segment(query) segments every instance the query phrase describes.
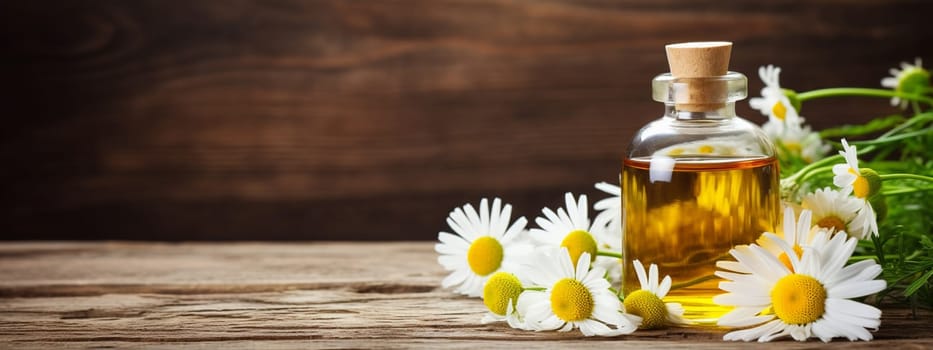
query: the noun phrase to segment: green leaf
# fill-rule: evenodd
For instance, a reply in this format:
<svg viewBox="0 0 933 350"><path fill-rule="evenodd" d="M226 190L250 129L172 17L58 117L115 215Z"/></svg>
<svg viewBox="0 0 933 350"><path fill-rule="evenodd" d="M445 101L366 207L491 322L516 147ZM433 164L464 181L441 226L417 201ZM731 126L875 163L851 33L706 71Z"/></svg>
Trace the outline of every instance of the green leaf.
<svg viewBox="0 0 933 350"><path fill-rule="evenodd" d="M921 236L920 241L924 248L929 249L933 249L933 240L928 236Z"/></svg>
<svg viewBox="0 0 933 350"><path fill-rule="evenodd" d="M904 295L909 297L913 294L930 279L931 276L933 276L933 269L931 269L918 279L913 281L905 290Z"/></svg>

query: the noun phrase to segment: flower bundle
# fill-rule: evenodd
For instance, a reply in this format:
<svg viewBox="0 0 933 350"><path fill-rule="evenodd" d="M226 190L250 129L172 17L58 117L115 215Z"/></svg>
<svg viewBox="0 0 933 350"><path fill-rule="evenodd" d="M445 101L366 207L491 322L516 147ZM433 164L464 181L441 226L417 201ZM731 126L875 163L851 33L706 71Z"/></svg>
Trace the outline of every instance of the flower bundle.
<svg viewBox="0 0 933 350"><path fill-rule="evenodd" d="M717 261L720 294L713 301L733 309L718 320L720 326L735 328L724 336L724 340L765 341L787 337L797 340L845 338L851 340L871 340L871 332L880 326L881 310L869 304L886 300L933 306L933 218L929 215L933 199L933 90L930 86L930 75L918 59L914 64L905 63L881 81L887 89L833 88L798 93L780 86L780 67L761 67L759 74L766 87L749 104L768 118L762 128L774 143L781 166L784 217L775 232L763 232L757 241L735 246L729 253L733 259ZM621 188L602 182L595 187L611 196L592 205L597 214L591 218L587 195L566 194L563 208L544 208L530 229L524 216L513 220L511 207L498 198L480 200L478 209L470 203L454 209L446 220L452 232L439 232L438 261L450 273L441 284L469 297L481 297L489 312L481 318L484 323L504 321L513 328L538 331L579 329L584 335L616 336L642 329L687 325L682 305L664 301L669 291L677 287L668 275L662 278L658 266L650 262L631 261L642 289L621 296L618 286L621 276ZM815 132L800 113L805 101L840 96L886 97L903 112L858 125L846 125ZM826 156L834 148L839 154Z"/></svg>

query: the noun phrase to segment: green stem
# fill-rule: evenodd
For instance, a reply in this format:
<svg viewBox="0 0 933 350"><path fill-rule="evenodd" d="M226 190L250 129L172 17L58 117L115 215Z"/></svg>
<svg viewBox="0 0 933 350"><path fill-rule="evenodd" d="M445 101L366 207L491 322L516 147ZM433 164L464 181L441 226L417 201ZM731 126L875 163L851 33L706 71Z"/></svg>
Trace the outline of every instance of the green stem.
<svg viewBox="0 0 933 350"><path fill-rule="evenodd" d="M674 284L672 284L670 290L674 290L691 286L708 281L719 277L712 275L707 275L705 276L699 277L692 280Z"/></svg>
<svg viewBox="0 0 933 350"><path fill-rule="evenodd" d="M921 175L902 173L898 174L885 174L879 175L882 180L896 180L903 179L918 180L930 182L933 182L933 177L930 177Z"/></svg>
<svg viewBox="0 0 933 350"><path fill-rule="evenodd" d="M866 146L882 144L900 140L929 134L933 132L933 128L928 128L919 130L902 134L895 136L884 137L880 137L874 140L860 141L856 141L850 142L850 145L862 146Z"/></svg>
<svg viewBox="0 0 933 350"><path fill-rule="evenodd" d="M546 288L544 287L524 287L523 290L534 291L546 291Z"/></svg>
<svg viewBox="0 0 933 350"><path fill-rule="evenodd" d="M860 255L856 256L853 256L849 258L849 262L857 262L859 261L872 259L877 260L879 256L873 255ZM895 254L887 254L883 256L886 259L895 259L895 260L899 258L899 255Z"/></svg>
<svg viewBox="0 0 933 350"><path fill-rule="evenodd" d="M827 157L815 162L811 163L797 171L798 172L789 176L784 180L794 181L799 184L798 178L804 176L811 171L822 166L836 162L844 159L844 157L838 154L833 156Z"/></svg>
<svg viewBox="0 0 933 350"><path fill-rule="evenodd" d="M833 167L833 166L829 165L818 168L814 169L813 169L803 176L798 180L798 183L801 183L810 178L821 173L832 171Z"/></svg>
<svg viewBox="0 0 933 350"><path fill-rule="evenodd" d="M611 252L613 251L608 251L598 250L596 254L598 256L603 256L612 257L620 259L624 259L621 253Z"/></svg>
<svg viewBox="0 0 933 350"><path fill-rule="evenodd" d="M801 102L814 99L830 97L853 96L861 96L886 98L897 97L908 100L913 101L923 102L929 105L933 106L933 98L921 95L903 93L891 90L864 88L844 88L831 88L814 90L796 94L798 98Z"/></svg>
<svg viewBox="0 0 933 350"><path fill-rule="evenodd" d="M929 112L917 115L916 115L903 123L883 134L879 138L887 137L895 134L915 124L933 120L933 112Z"/></svg>
<svg viewBox="0 0 933 350"><path fill-rule="evenodd" d="M881 193L886 196L891 196L908 194L928 191L933 190L933 186L928 188L903 188L888 190L882 190Z"/></svg>
<svg viewBox="0 0 933 350"><path fill-rule="evenodd" d="M904 258L905 261L909 261L912 260L918 256L922 254L922 252L918 250L919 251L915 251L910 255Z"/></svg>

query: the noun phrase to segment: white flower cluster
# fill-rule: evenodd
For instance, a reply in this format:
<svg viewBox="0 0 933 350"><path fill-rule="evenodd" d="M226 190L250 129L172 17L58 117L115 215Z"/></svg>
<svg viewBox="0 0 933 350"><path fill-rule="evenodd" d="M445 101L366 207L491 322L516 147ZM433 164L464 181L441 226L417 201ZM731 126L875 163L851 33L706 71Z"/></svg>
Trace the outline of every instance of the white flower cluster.
<svg viewBox="0 0 933 350"><path fill-rule="evenodd" d="M595 187L614 195L597 203L594 207L603 211L591 222L587 198L584 194L576 198L570 193L565 194L565 207L555 210L545 207L535 221L538 227L525 231L526 219L520 218L510 225L511 207L494 198L491 207L486 199L481 200L478 211L468 204L451 212L447 221L454 233L440 232L436 250L440 255L437 261L452 273L442 283L444 287L456 287L457 292L470 296L482 296L489 313L482 318L483 323L505 321L514 328L539 331L553 330L568 331L578 327L584 335L612 336L631 333L642 324L642 308L665 310L648 314L650 324L683 324L683 308L677 303L664 304L662 300L670 289L671 281L669 275L660 280L657 266L652 264L648 272L640 262L633 262L643 287L635 303L627 310L613 286L620 281L621 263L616 252L621 251L621 192L618 187L601 182Z"/></svg>
<svg viewBox="0 0 933 350"><path fill-rule="evenodd" d="M759 67L759 75L765 85L761 92L761 97L750 99L750 106L768 117L768 121L761 127L777 147L779 153L783 156L792 156L802 159L807 163L811 163L826 154L830 149L830 145L824 144L818 133L812 131L810 126L804 124L805 118L799 115L797 108L782 88L779 79L781 68L771 65Z"/></svg>

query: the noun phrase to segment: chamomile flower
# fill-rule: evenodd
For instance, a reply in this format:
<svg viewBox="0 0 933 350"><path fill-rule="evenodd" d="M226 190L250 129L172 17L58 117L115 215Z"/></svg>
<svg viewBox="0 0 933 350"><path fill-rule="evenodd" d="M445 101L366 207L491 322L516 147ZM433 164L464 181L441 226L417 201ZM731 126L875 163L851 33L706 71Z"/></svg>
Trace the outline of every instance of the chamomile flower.
<svg viewBox="0 0 933 350"><path fill-rule="evenodd" d="M834 177L833 181L836 186L842 188L841 192L847 194L851 193L860 200L861 207L852 222L854 226L853 231L864 237L878 234L877 217L869 199L881 189L882 181L879 175L874 171L868 168L860 169L858 165L857 150L855 145L850 146L846 140L842 139L843 150L839 152L846 160L846 164L837 164L833 166Z"/></svg>
<svg viewBox="0 0 933 350"><path fill-rule="evenodd" d="M657 264L651 264L647 274L640 260L634 260L633 265L642 289L627 294L623 303L626 312L641 317L642 321L639 328L648 329L660 328L666 325L679 325L688 323L683 317L684 309L680 303L663 303L663 299L671 289L672 281L669 275L658 281L659 274Z"/></svg>
<svg viewBox="0 0 933 350"><path fill-rule="evenodd" d="M930 91L930 73L922 67L922 61L918 56L913 65L906 62L901 62L900 69L894 68L890 69L891 76L882 79L880 84L884 87L891 88L898 92L913 94L922 94ZM892 97L891 102L891 106L900 106L902 109L907 107L908 101L904 100L899 97Z"/></svg>
<svg viewBox="0 0 933 350"><path fill-rule="evenodd" d="M536 331L555 330L566 332L578 327L585 336L612 336L632 333L638 326L636 316L627 316L620 312L622 306L617 296L611 291L609 282L604 278L605 271L598 267L590 268L590 253L583 252L574 266L568 248L561 248L560 252L551 250L551 254L539 254L531 269L527 271L529 280L535 285L544 287L543 291L529 289L523 292L519 298L518 309L524 315L527 327Z"/></svg>
<svg viewBox="0 0 933 350"><path fill-rule="evenodd" d="M781 68L771 65L759 67L759 75L765 86L761 91L761 97L750 99L750 106L768 117L772 121L781 126L799 126L802 121L795 106L785 93L780 84L779 79Z"/></svg>
<svg viewBox="0 0 933 350"><path fill-rule="evenodd" d="M800 125L787 125L779 121L769 120L761 128L777 147L778 154L782 157L791 156L798 157L809 164L825 155L831 149L830 145L824 143L818 132L813 132L810 126Z"/></svg>
<svg viewBox="0 0 933 350"><path fill-rule="evenodd" d="M717 271L716 275L727 280L720 283L720 288L728 293L714 297L715 303L736 307L732 311L721 317L717 324L722 326L750 328L730 332L722 339L765 342L788 335L799 342L815 336L825 342L837 337L844 337L850 340L871 340L872 336L868 329L876 329L880 324L881 310L849 299L877 293L886 287L886 281L874 279L883 271L872 259L844 266L854 250L858 240L838 233L825 243L804 247L802 255L799 259L792 247L782 243L782 248L793 266L790 270L769 252L755 244L738 246L729 252L737 261L732 271ZM771 237L775 242L783 242L779 237Z"/></svg>
<svg viewBox="0 0 933 350"><path fill-rule="evenodd" d="M456 287L456 292L473 297L482 296L484 284L489 276L498 271L515 271L519 269L523 257L530 252L530 246L516 241L517 236L522 232L527 223L525 217L519 217L510 227L511 205L502 206L500 198L494 198L491 209L485 197L480 203L478 213L470 203L457 208L450 213L446 221L455 234L439 231L438 238L441 242L435 245L435 250L439 253L438 262L447 270L452 272L442 282L443 288Z"/></svg>
<svg viewBox="0 0 933 350"><path fill-rule="evenodd" d="M483 294L483 301L489 311L481 320L481 323L486 324L501 321L506 321L512 328L525 329L523 318L517 311L516 304L520 295L523 291L523 285L517 276L509 272L499 271L490 276L484 287Z"/></svg>
<svg viewBox="0 0 933 350"><path fill-rule="evenodd" d="M601 245L599 239L605 239L606 221L598 218L591 225L588 213L587 195L581 195L578 202L571 193L567 192L565 196L566 209L560 208L555 212L548 208L541 209L545 217L537 217L535 221L540 228L534 228L530 230L530 235L541 245L553 247L564 247L568 249L572 260L575 264L583 253L588 253L591 262L595 261L598 249ZM617 265L619 260L610 258Z"/></svg>
<svg viewBox="0 0 933 350"><path fill-rule="evenodd" d="M854 221L862 205L858 199L850 196L845 193L828 188L824 188L803 196L801 204L802 208L812 211L813 225L835 232L843 231L859 239L865 239L868 235L867 227L856 227Z"/></svg>

